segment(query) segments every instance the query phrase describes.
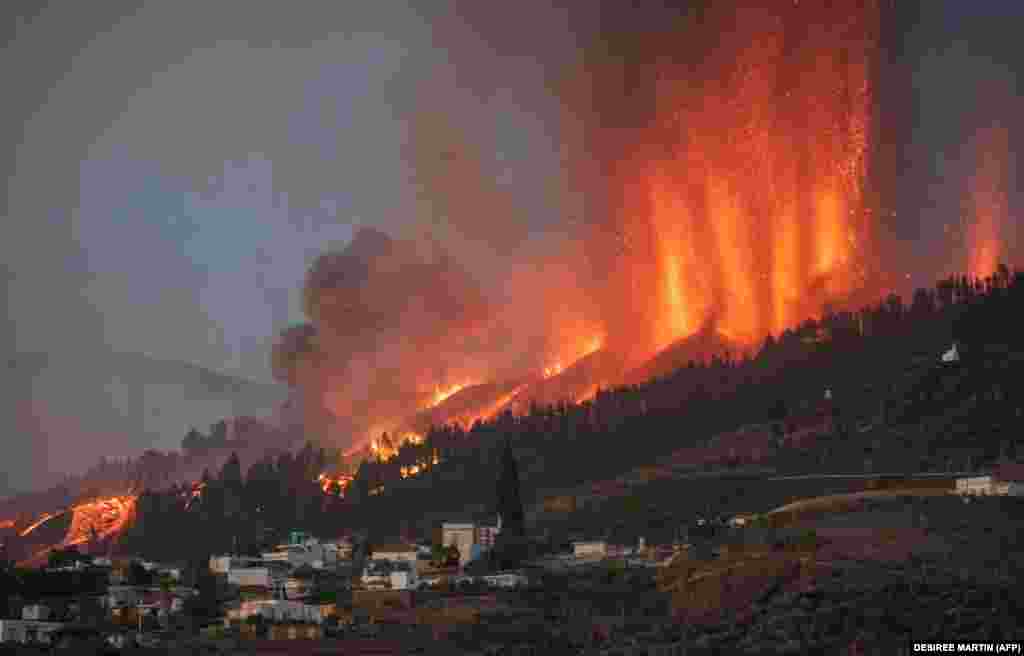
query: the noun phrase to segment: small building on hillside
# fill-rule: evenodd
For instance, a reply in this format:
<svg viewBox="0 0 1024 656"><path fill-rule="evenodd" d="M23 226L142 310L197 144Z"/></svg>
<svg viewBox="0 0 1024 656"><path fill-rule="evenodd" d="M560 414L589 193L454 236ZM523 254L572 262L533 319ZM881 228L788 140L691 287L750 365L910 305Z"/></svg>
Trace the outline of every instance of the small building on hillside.
<svg viewBox="0 0 1024 656"><path fill-rule="evenodd" d="M295 622L321 623L323 619L320 606L307 604L297 601L275 600L260 600L256 601L243 601L232 606L227 609L226 620L242 621L254 616L261 616L265 619L280 622L284 621Z"/></svg>
<svg viewBox="0 0 1024 656"><path fill-rule="evenodd" d="M480 577L487 585L502 588L512 588L518 585L526 585L528 581L527 577L520 572L500 572L493 574Z"/></svg>
<svg viewBox="0 0 1024 656"><path fill-rule="evenodd" d="M582 541L573 542L573 555L577 558L589 558L600 559L606 557L609 552L608 543L604 540L586 540Z"/></svg>
<svg viewBox="0 0 1024 656"><path fill-rule="evenodd" d="M385 560L395 562L406 562L415 565L418 556L417 549L414 545L402 544L385 544L373 548L371 556L372 560Z"/></svg>
<svg viewBox="0 0 1024 656"><path fill-rule="evenodd" d="M998 467L991 475L962 478L956 479L956 492L961 495L976 496L1024 496L1024 465L1018 464L1009 464Z"/></svg>
<svg viewBox="0 0 1024 656"><path fill-rule="evenodd" d="M6 642L23 643L40 643L49 644L53 635L66 625L64 623L41 620L21 619L0 619L0 643Z"/></svg>

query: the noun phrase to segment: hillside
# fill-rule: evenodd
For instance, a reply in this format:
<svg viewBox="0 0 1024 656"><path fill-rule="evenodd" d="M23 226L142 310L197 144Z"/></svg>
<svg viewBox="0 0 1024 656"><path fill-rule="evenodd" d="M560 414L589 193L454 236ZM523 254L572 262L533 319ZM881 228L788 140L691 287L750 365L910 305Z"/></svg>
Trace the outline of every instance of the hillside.
<svg viewBox="0 0 1024 656"><path fill-rule="evenodd" d="M774 476L843 473L976 471L1022 455L1015 437L1024 426L1019 395L1012 385L1024 372L1024 351L1013 306L1024 287L1020 274L989 289L961 279L940 282L935 292L920 289L909 308L894 296L879 306L806 324L767 344L754 360L701 364L637 386L602 391L592 402L537 409L525 416L502 416L468 433L450 429L434 431L426 437L441 453L442 465L406 481L389 472L405 464L401 452L394 462L366 466L360 475L384 487L383 493L354 504L344 521L386 532L399 521L422 522L485 510L493 502L494 446L507 436L514 442L526 505L539 505L546 497L567 494L596 501L558 520L581 530L606 530L611 516L641 531L648 522L676 523L696 513L770 509L751 507L751 500L778 505L795 496L812 496L829 483L812 480L792 482L792 494L765 479ZM631 470L668 464L690 474L685 477L639 484L622 491L621 479ZM939 357L956 337L964 357L957 365L942 365ZM600 502L613 496L641 497L630 503L640 512ZM586 490L605 480L608 494ZM825 390L830 390L834 401L823 403Z"/></svg>

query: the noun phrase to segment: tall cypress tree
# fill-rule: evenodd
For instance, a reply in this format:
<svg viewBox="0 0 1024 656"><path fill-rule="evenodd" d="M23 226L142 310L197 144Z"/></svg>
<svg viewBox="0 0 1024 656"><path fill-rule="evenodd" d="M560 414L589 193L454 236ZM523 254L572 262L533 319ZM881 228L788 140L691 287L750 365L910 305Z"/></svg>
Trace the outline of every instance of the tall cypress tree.
<svg viewBox="0 0 1024 656"><path fill-rule="evenodd" d="M520 492L520 484L517 464L513 454L511 440L506 438L500 465L500 470L497 483L497 511L502 523L502 533L511 536L521 536L525 534L525 517Z"/></svg>
<svg viewBox="0 0 1024 656"><path fill-rule="evenodd" d="M501 530L496 539L492 555L492 566L505 569L518 567L527 556L527 546L525 532L525 517L520 492L518 469L512 450L510 439L506 438L500 465L500 470L497 483L497 511L501 521Z"/></svg>

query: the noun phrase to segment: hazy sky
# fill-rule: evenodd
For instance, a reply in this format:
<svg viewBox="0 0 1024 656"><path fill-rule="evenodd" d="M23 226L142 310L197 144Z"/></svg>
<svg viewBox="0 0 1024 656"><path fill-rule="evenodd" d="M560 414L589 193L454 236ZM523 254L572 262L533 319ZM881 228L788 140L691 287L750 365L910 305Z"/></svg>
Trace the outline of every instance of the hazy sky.
<svg viewBox="0 0 1024 656"><path fill-rule="evenodd" d="M467 16L449 3L368 2L178 1L172 2L52 2L41 10L34 1L13 3L23 14L8 31L1 63L5 85L2 155L6 179L3 260L10 270L7 307L19 351L49 350L58 345L98 343L266 379L268 340L286 324L300 319L298 293L308 263L322 248L349 240L352 221L392 228L414 221L416 209L406 153L412 118L420 111L444 111L465 141L476 144L501 184L539 190L557 171L557 100L548 92L546 75L573 53L564 14L544 7ZM470 23L482 22L496 33L484 41ZM538 226L554 218L536 206L531 214Z"/></svg>

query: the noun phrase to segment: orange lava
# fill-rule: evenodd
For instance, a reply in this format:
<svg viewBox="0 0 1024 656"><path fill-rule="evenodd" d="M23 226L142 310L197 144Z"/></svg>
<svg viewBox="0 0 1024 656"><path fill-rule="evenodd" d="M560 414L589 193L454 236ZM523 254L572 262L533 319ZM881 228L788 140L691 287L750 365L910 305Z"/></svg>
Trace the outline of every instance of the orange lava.
<svg viewBox="0 0 1024 656"><path fill-rule="evenodd" d="M1009 152L1009 133L1003 126L993 125L976 133L975 143L977 168L970 181L970 197L971 217L967 232L967 271L972 278L984 278L995 273L1002 255L1002 230L1007 222L1007 202L1006 187Z"/></svg>
<svg viewBox="0 0 1024 656"><path fill-rule="evenodd" d="M135 516L137 495L125 495L105 498L79 504L70 509L73 514L71 524L61 546L81 545L114 537L122 533Z"/></svg>
<svg viewBox="0 0 1024 656"><path fill-rule="evenodd" d="M872 1L863 3L839 2L823 9L819 3L723 3L708 10L702 21L714 35L713 43L675 59L663 56L656 64L655 119L637 130L626 164L617 168L618 183L624 191L618 221L624 245L613 269L622 276L618 292L629 311L619 307L622 325L612 333L615 349L645 357L709 325L732 341L748 347L822 312L826 304L839 305L865 285L865 258L873 237L863 198L872 104L870 73L876 55L879 7Z"/></svg>
<svg viewBox="0 0 1024 656"><path fill-rule="evenodd" d="M37 520L18 533L19 537L26 537L44 524L52 519L59 517L66 513L66 510L54 513L45 513Z"/></svg>
<svg viewBox="0 0 1024 656"><path fill-rule="evenodd" d="M545 379L560 375L567 367L562 364L567 362L569 366L601 349L604 344L604 336L582 333L568 339L561 349L561 354L552 362L542 370L542 375Z"/></svg>
<svg viewBox="0 0 1024 656"><path fill-rule="evenodd" d="M472 415L458 417L452 420L468 428L478 421L486 421L495 417L501 413L528 385L524 384L518 386L507 394L499 398L484 409Z"/></svg>
<svg viewBox="0 0 1024 656"><path fill-rule="evenodd" d="M320 485L322 490L325 494L332 493L336 486L340 491L343 497L348 486L353 480L352 476L345 474L339 474L333 475L325 472L320 474L317 480Z"/></svg>
<svg viewBox="0 0 1024 656"><path fill-rule="evenodd" d="M454 384L443 388L439 386L436 387L434 395L428 407L435 407L463 389L471 385L473 383L465 382L467 383Z"/></svg>
<svg viewBox="0 0 1024 656"><path fill-rule="evenodd" d="M2 520L0 523L0 529L7 529L14 528L15 524L14 520Z"/></svg>

